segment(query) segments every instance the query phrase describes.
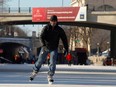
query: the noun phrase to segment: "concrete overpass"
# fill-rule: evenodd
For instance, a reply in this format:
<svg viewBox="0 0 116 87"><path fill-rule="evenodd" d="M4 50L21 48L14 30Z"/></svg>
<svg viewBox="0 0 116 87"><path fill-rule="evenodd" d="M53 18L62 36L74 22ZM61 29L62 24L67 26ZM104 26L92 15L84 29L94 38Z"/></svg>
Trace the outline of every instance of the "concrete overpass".
<svg viewBox="0 0 116 87"><path fill-rule="evenodd" d="M111 24L116 25L116 19L115 21L116 17L116 11L91 11L93 12L88 12L87 17L88 15L86 23L87 22L91 22L100 23ZM11 23L15 21L16 24L22 24L24 23L23 22L23 21L27 21L27 22L23 24L25 24L37 24L31 21L32 19L32 13L0 13L0 22L4 23L5 22L9 23L10 22ZM16 22L17 20L17 23ZM38 22L37 23L38 25ZM41 22L40 23L41 25ZM42 23L43 25L43 22Z"/></svg>
<svg viewBox="0 0 116 87"><path fill-rule="evenodd" d="M4 37L0 38L0 43L14 43L21 44L27 47L31 47L31 39L27 38L7 38Z"/></svg>
<svg viewBox="0 0 116 87"><path fill-rule="evenodd" d="M92 12L88 12L87 15L87 21L81 22L80 21L76 22L59 22L60 25L66 25L77 26L81 26L88 27L97 28L109 30L111 31L111 43L110 41L111 47L111 56L112 58L116 58L116 50L115 52L116 46L116 33L115 35L116 31L116 11L90 11ZM48 22L32 22L32 14L30 13L2 13L1 15L0 13L0 18L1 24L6 25L15 25L30 24L45 24Z"/></svg>

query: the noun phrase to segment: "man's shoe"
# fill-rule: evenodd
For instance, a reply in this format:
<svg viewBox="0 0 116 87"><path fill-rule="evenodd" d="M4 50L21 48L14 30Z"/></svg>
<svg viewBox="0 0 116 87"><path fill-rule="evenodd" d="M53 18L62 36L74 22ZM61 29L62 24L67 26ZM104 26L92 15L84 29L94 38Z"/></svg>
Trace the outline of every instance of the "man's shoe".
<svg viewBox="0 0 116 87"><path fill-rule="evenodd" d="M53 76L49 76L49 74L47 78L48 78L48 84L53 84L54 80L53 81Z"/></svg>
<svg viewBox="0 0 116 87"><path fill-rule="evenodd" d="M38 71L33 70L33 71L30 77L30 81L34 80L35 77L38 73Z"/></svg>

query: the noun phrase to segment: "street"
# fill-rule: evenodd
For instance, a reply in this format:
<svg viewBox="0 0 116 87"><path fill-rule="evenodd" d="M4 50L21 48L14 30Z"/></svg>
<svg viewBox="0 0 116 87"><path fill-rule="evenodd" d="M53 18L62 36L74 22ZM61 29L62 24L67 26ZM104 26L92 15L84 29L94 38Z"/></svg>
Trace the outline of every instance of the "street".
<svg viewBox="0 0 116 87"><path fill-rule="evenodd" d="M57 65L57 68L56 73L54 77L55 82L50 86L57 87L63 87L65 86L70 87L68 86L75 87L108 87L116 87L116 67L114 66L84 66L74 65L70 66L66 65ZM0 65L0 87L33 87L44 87L49 86L47 80L47 70L48 66L46 65L42 66L42 68L41 70L37 76L34 80L35 81L29 82L29 77L31 73L33 65L24 64L22 65L17 65L7 64L5 65Z"/></svg>

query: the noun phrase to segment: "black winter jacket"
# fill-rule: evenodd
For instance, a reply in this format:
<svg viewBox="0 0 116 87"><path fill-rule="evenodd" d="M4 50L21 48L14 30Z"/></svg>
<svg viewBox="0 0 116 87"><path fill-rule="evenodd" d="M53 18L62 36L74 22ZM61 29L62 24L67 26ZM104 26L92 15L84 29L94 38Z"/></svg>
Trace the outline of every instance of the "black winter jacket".
<svg viewBox="0 0 116 87"><path fill-rule="evenodd" d="M63 43L65 50L68 51L68 43L66 35L63 29L59 26L58 27L58 23L54 28L54 29L51 28L53 27L49 24L45 26L42 31L40 36L42 44L44 45L42 46L46 46L49 50L54 50L58 48L59 40L61 39Z"/></svg>

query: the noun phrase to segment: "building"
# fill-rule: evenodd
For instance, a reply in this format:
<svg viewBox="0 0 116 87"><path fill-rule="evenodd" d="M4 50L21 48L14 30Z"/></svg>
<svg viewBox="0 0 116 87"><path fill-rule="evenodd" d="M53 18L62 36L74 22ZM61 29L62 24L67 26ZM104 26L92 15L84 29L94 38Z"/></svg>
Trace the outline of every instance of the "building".
<svg viewBox="0 0 116 87"><path fill-rule="evenodd" d="M72 7L77 6L88 6L88 9L92 10L103 11L103 10L106 11L112 11L116 10L116 5L115 0L71 0L71 6L74 6Z"/></svg>
<svg viewBox="0 0 116 87"><path fill-rule="evenodd" d="M81 6L79 7L87 6L87 13L89 14L93 11L102 11L100 12L107 11L115 11L116 9L116 5L115 0L71 0L71 5L72 7ZM87 48L89 53L90 53L92 45L91 40L90 39L92 38L88 38L88 43L87 44L85 43L84 42L82 38L79 39L81 40L79 44L78 42L76 46L74 43L73 48L73 49L76 48L80 47L85 48ZM81 27L79 30L80 33L83 33L83 31ZM89 30L91 31L91 29L90 29L87 28L86 31L89 32ZM94 47L95 47L97 42L95 42L93 46Z"/></svg>

